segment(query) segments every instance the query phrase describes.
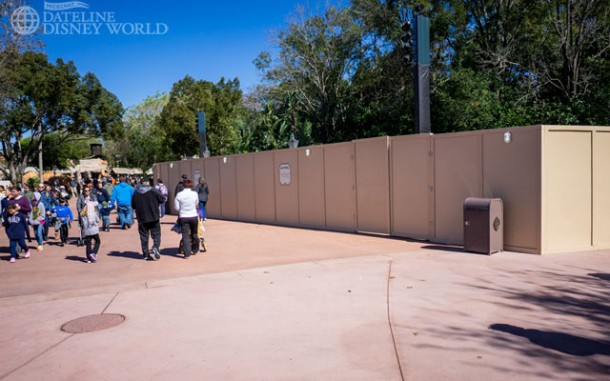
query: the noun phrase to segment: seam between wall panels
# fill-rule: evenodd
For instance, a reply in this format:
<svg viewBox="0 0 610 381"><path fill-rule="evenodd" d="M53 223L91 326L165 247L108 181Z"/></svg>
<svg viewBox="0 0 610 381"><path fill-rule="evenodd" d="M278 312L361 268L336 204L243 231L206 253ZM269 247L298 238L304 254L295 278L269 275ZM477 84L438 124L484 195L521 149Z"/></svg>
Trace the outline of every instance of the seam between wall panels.
<svg viewBox="0 0 610 381"><path fill-rule="evenodd" d="M359 231L359 224L358 201L358 187L357 164L357 154L356 143L353 141L350 142L351 148L351 154L353 174L352 190L353 206L352 224L354 224L352 230L356 232Z"/></svg>

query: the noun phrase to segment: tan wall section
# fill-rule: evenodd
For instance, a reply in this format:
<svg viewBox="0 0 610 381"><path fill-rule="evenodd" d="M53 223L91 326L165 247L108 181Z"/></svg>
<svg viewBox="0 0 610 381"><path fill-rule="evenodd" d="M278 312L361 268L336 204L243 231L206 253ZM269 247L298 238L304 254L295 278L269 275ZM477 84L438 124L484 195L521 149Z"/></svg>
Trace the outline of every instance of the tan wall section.
<svg viewBox="0 0 610 381"><path fill-rule="evenodd" d="M307 227L324 228L326 224L325 221L325 203L324 196L325 192L324 169L324 151L322 147L309 147L298 150L299 205L299 223Z"/></svg>
<svg viewBox="0 0 610 381"><path fill-rule="evenodd" d="M204 166L204 171L209 190L209 198L206 207L206 211L209 217L216 218L222 217L221 210L221 200L224 196L221 191L220 184L220 170L219 168L221 159L223 158L217 157L205 159Z"/></svg>
<svg viewBox="0 0 610 381"><path fill-rule="evenodd" d="M428 135L416 135L412 136L391 137L390 153L391 167L392 204L392 235L420 239L430 239L434 237L433 180L433 159L430 154L432 137Z"/></svg>
<svg viewBox="0 0 610 381"><path fill-rule="evenodd" d="M592 213L591 209L592 197L592 168L591 164L592 146L592 131L573 131L548 129L544 137L544 175L543 196L544 200L543 249L550 252L580 250L591 246Z"/></svg>
<svg viewBox="0 0 610 381"><path fill-rule="evenodd" d="M197 174L199 174L199 177L204 177L205 179L205 168L204 159L196 159L192 161L191 168L193 174L192 175L193 177L191 178L194 183L194 187L198 185L199 178L197 178Z"/></svg>
<svg viewBox="0 0 610 381"><path fill-rule="evenodd" d="M594 172L593 187L593 219L594 223L593 230L593 245L596 247L610 247L610 129L600 129L594 134L593 165Z"/></svg>
<svg viewBox="0 0 610 381"><path fill-rule="evenodd" d="M180 175L185 174L186 174L188 179L193 180L192 161L190 160L183 160L179 162L178 163Z"/></svg>
<svg viewBox="0 0 610 381"><path fill-rule="evenodd" d="M256 215L257 221L264 222L275 223L275 177L273 152L258 153L254 157L254 171Z"/></svg>
<svg viewBox="0 0 610 381"><path fill-rule="evenodd" d="M483 135L483 198L501 198L504 206L504 245L506 250L515 250L536 253L540 253L540 229L541 215L540 211L541 185L541 128L521 128L519 129L504 129L491 131ZM512 139L511 143L504 143L504 132L510 132Z"/></svg>
<svg viewBox="0 0 610 381"><path fill-rule="evenodd" d="M180 180L181 176L180 167L180 161L176 162L170 162L168 165L168 176L169 180L167 183L168 191L169 195L168 200L168 210L172 213L176 213L173 206L173 202L175 197L175 190L176 186Z"/></svg>
<svg viewBox="0 0 610 381"><path fill-rule="evenodd" d="M463 244L463 204L465 199L469 197L482 197L482 134L465 133L463 134L445 134L435 136L434 144L435 158L435 241L454 244Z"/></svg>
<svg viewBox="0 0 610 381"><path fill-rule="evenodd" d="M354 145L351 143L341 143L324 146L325 168L325 193L326 215L326 225L328 229L346 231L356 231L356 201L355 190Z"/></svg>
<svg viewBox="0 0 610 381"><path fill-rule="evenodd" d="M298 225L299 221L299 204L298 200L299 196L298 158L297 150L281 150L274 153L275 188L275 197L276 223L292 225ZM284 184L281 184L281 179L280 166L282 166L284 175ZM290 184L286 184L287 180Z"/></svg>
<svg viewBox="0 0 610 381"><path fill-rule="evenodd" d="M221 158L219 163L220 173L220 192L222 193L221 204L221 212L223 218L232 219L237 219L238 216L237 211L237 194L236 171L236 156L227 156Z"/></svg>
<svg viewBox="0 0 610 381"><path fill-rule="evenodd" d="M365 232L383 233L390 234L390 191L388 146L390 141L388 137L354 141L356 173L357 224L357 230Z"/></svg>
<svg viewBox="0 0 610 381"><path fill-rule="evenodd" d="M468 197L501 198L504 205L504 249L534 253L543 253L610 248L610 127L532 126L515 128L434 135L418 135L369 139L329 145L234 156L221 157L156 164L154 170L165 182L170 192L170 211L172 207L174 189L182 173L193 176L195 171L202 169L210 188L208 212L211 217L293 225L344 231L366 231L455 244L463 244L463 202ZM289 164L291 184L280 185L280 164ZM508 144L504 140L505 132L510 132L512 139Z"/></svg>
<svg viewBox="0 0 610 381"><path fill-rule="evenodd" d="M256 219L255 198L254 175L254 160L253 155L240 155L235 157L236 159L236 170L237 192L237 203L238 209L237 214L239 219L242 220L252 221Z"/></svg>

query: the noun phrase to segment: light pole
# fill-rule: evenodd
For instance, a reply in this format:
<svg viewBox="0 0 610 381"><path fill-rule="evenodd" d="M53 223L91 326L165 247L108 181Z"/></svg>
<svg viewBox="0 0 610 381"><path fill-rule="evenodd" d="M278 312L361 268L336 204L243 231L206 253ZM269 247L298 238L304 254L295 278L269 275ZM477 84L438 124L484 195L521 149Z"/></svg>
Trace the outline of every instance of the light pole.
<svg viewBox="0 0 610 381"><path fill-rule="evenodd" d="M299 140L295 138L294 133L291 133L290 138L288 141L288 144L289 148L297 148L298 146Z"/></svg>

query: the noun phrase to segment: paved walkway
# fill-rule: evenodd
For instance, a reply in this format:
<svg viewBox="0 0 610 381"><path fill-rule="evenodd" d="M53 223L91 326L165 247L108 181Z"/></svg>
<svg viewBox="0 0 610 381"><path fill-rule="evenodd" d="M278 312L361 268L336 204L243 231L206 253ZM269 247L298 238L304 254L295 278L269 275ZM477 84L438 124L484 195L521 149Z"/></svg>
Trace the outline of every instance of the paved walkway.
<svg viewBox="0 0 610 381"><path fill-rule="evenodd" d="M610 380L610 251L573 253L539 256L507 252L489 256L464 253L460 249L406 240L212 220L207 223L208 252L184 261L177 253L178 235L169 230L175 217L167 216L162 223L162 259L153 263L141 259L137 229L102 232L102 248L97 264L84 264L84 248L71 245L61 248L52 241L41 253L33 251L32 257L9 265L7 251L0 252L0 380L455 380ZM60 329L64 323L86 316L107 317L121 313L127 320L112 328L86 333L66 333ZM5 233L1 233L0 248L6 245Z"/></svg>

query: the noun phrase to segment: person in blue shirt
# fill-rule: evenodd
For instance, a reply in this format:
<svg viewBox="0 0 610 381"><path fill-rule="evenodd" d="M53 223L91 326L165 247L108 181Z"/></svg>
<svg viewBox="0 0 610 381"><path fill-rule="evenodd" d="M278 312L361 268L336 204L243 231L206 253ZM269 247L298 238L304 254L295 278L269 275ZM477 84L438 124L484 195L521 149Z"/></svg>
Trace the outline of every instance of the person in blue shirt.
<svg viewBox="0 0 610 381"><path fill-rule="evenodd" d="M119 222L122 229L129 229L133 224L133 216L132 199L134 192L134 188L127 183L124 176L119 176L119 183L114 187L111 198L111 204L116 205L117 207L117 213L119 217Z"/></svg>
<svg viewBox="0 0 610 381"><path fill-rule="evenodd" d="M66 200L60 197L59 202L59 206L55 207L56 219L56 223L55 228L60 231L60 239L61 241L60 246L64 246L67 242L70 223L74 220L73 215L71 210L67 204Z"/></svg>
<svg viewBox="0 0 610 381"><path fill-rule="evenodd" d="M17 246L21 247L25 253L24 258L30 258L30 252L28 247L25 242L26 232L29 237L29 230L25 215L20 210L19 206L16 204L9 204L6 208L3 225L5 226L7 235L10 241L10 253L11 257L9 261L11 263L15 263L18 257L17 250Z"/></svg>

